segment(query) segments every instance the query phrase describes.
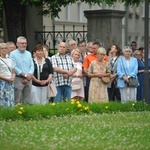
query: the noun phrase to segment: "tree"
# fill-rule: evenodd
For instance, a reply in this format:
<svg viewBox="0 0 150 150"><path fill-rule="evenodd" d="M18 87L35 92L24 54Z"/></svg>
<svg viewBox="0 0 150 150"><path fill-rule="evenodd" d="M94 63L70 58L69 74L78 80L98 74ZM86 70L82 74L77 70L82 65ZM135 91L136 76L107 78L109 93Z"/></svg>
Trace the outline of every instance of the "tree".
<svg viewBox="0 0 150 150"><path fill-rule="evenodd" d="M39 14L44 15L50 14L53 16L58 16L58 14L61 10L61 7L64 6L64 7L69 4L77 2L79 0L0 0L0 3L3 2L4 11L6 23L7 32L8 40L10 40L16 42L16 38L21 35L27 36L26 35L26 6L34 6L39 10ZM100 5L103 3L110 5L112 5L117 2L118 2L118 0L80 0L83 2L91 4L96 4ZM119 0L120 3L121 2L125 3L125 5L138 5L143 0Z"/></svg>

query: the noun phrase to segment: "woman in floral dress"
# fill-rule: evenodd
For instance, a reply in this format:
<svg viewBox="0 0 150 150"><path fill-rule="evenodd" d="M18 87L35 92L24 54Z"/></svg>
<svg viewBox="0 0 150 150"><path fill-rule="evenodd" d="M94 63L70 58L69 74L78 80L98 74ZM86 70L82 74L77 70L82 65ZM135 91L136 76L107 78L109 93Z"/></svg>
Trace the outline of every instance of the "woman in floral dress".
<svg viewBox="0 0 150 150"><path fill-rule="evenodd" d="M92 79L90 80L89 95L89 100L88 100L90 103L95 102L107 102L108 100L107 84L102 81L101 78L103 77L110 76L110 68L109 63L104 60L103 59L106 54L106 50L102 47L98 49L97 54L97 59L91 62L89 69L88 76Z"/></svg>
<svg viewBox="0 0 150 150"><path fill-rule="evenodd" d="M0 43L0 106L13 106L14 104L14 91L13 80L14 82L15 75L13 67L13 63L11 59L10 58L6 58L8 48L6 44L4 43Z"/></svg>

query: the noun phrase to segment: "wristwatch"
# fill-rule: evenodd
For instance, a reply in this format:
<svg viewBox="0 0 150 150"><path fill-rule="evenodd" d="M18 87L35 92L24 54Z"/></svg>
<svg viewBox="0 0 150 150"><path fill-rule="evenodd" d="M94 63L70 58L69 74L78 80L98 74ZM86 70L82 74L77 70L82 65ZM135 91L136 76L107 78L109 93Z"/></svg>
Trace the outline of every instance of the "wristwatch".
<svg viewBox="0 0 150 150"><path fill-rule="evenodd" d="M25 74L24 76L26 79L27 75L27 74Z"/></svg>
<svg viewBox="0 0 150 150"><path fill-rule="evenodd" d="M132 76L128 76L128 80L130 77Z"/></svg>

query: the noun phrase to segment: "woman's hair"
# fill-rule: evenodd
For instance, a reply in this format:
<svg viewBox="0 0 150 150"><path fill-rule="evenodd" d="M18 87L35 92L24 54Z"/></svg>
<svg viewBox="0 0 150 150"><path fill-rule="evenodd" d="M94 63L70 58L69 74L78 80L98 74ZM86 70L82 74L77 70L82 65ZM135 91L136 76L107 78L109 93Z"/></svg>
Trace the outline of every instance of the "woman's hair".
<svg viewBox="0 0 150 150"><path fill-rule="evenodd" d="M107 50L107 51L106 55L109 56L111 50L110 46Z"/></svg>
<svg viewBox="0 0 150 150"><path fill-rule="evenodd" d="M77 45L76 41L72 40L71 39L68 43L68 46L70 46L74 44Z"/></svg>
<svg viewBox="0 0 150 150"><path fill-rule="evenodd" d="M36 52L38 50L43 50L43 45L41 44L37 44L34 48L34 50L32 51Z"/></svg>
<svg viewBox="0 0 150 150"><path fill-rule="evenodd" d="M81 53L79 49L73 49L71 53L71 58L75 52L79 52L81 55Z"/></svg>
<svg viewBox="0 0 150 150"><path fill-rule="evenodd" d="M97 50L97 54L101 54L106 55L106 51L105 48L101 47Z"/></svg>
<svg viewBox="0 0 150 150"><path fill-rule="evenodd" d="M116 55L119 56L121 55L121 51L120 47L116 44L111 45L113 46L114 45L115 46L117 50Z"/></svg>
<svg viewBox="0 0 150 150"><path fill-rule="evenodd" d="M123 54L126 50L128 50L132 52L132 48L129 46L125 46L122 50Z"/></svg>
<svg viewBox="0 0 150 150"><path fill-rule="evenodd" d="M8 47L6 43L0 43L0 50L2 47L3 46L7 47L8 50ZM1 57L1 53L0 51L0 55Z"/></svg>
<svg viewBox="0 0 150 150"><path fill-rule="evenodd" d="M4 46L8 48L7 44L5 43L0 43L0 47L1 49L3 45Z"/></svg>
<svg viewBox="0 0 150 150"><path fill-rule="evenodd" d="M141 51L140 50L136 50L133 52L133 56L134 56L139 53L141 53Z"/></svg>

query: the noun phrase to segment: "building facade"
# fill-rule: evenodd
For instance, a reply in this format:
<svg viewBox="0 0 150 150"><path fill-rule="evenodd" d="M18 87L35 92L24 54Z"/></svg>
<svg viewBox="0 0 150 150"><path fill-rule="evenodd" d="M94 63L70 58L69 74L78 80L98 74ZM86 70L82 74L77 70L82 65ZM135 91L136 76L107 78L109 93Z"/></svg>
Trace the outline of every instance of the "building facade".
<svg viewBox="0 0 150 150"><path fill-rule="evenodd" d="M124 19L122 19L122 46L131 44L131 41L136 41L137 43L137 47L141 47L144 46L144 4L139 5L139 7L125 7L122 3L118 3L115 5L111 6L111 7L105 4L100 5L102 6L86 4L82 2L76 2L78 3L67 5L69 6L63 7L62 6L62 10L59 14L59 19L58 17L52 18L49 16L43 17L43 24L45 27L45 31L63 31L65 25L65 30L70 31L74 29L72 28L74 27L75 28L74 30L79 31L87 30L87 20L84 15L84 11L87 10L107 9L120 10L126 11L126 15ZM62 40L60 35L60 37L57 37L58 39L56 43ZM68 38L68 39L72 38L72 36L66 38ZM116 37L118 33L116 33ZM46 43L47 45L49 44L47 43ZM54 28L55 25L55 30ZM84 26L84 30L83 28Z"/></svg>

